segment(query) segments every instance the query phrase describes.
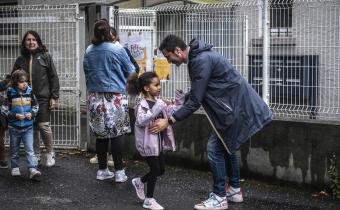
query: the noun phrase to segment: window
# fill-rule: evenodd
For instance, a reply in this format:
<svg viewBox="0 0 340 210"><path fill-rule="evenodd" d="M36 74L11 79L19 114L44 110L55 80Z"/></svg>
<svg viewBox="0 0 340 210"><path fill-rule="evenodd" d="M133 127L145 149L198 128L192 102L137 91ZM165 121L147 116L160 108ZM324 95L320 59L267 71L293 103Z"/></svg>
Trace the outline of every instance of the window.
<svg viewBox="0 0 340 210"><path fill-rule="evenodd" d="M270 3L270 32L271 36L280 37L290 37L292 34L292 29L291 31L292 25L292 14L293 0L271 0Z"/></svg>

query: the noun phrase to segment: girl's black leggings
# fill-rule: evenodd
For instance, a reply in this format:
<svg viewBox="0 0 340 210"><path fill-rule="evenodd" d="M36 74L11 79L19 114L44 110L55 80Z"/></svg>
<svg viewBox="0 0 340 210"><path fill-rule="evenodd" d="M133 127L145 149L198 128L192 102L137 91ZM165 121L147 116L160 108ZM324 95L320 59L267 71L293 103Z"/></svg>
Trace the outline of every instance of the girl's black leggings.
<svg viewBox="0 0 340 210"><path fill-rule="evenodd" d="M107 167L107 153L108 149L109 141L111 141L111 151L114 163L114 166L115 170L121 170L123 169L122 152L123 148L122 139L121 137L115 137L117 138L107 139L97 139L96 142L96 151L98 159L99 168L100 170L108 168Z"/></svg>
<svg viewBox="0 0 340 210"><path fill-rule="evenodd" d="M155 190L155 185L157 180L157 176L160 176L164 174L165 168L165 161L164 156L162 152L160 152L159 156L153 156L145 157L147 163L150 168L150 170L145 176L141 177L141 180L144 184L146 181L147 185L147 198L153 198L154 188Z"/></svg>

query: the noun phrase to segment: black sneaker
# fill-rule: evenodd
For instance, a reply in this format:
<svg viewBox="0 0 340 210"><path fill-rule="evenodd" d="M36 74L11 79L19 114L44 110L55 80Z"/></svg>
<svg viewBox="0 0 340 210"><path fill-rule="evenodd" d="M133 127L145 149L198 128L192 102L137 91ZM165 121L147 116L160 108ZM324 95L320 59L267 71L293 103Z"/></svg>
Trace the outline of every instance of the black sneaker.
<svg viewBox="0 0 340 210"><path fill-rule="evenodd" d="M9 167L8 166L8 165L6 161L0 161L0 168L4 169Z"/></svg>

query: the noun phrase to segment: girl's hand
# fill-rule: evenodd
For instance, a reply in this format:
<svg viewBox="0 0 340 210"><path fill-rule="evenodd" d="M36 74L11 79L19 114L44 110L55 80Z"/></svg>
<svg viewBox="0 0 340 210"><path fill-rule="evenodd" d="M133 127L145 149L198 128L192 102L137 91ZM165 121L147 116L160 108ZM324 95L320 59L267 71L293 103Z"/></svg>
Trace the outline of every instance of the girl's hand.
<svg viewBox="0 0 340 210"><path fill-rule="evenodd" d="M165 99L161 99L168 105L171 105L175 103L175 101L173 99L169 100Z"/></svg>
<svg viewBox="0 0 340 210"><path fill-rule="evenodd" d="M27 119L30 120L32 119L32 114L31 113L27 113L26 116Z"/></svg>
<svg viewBox="0 0 340 210"><path fill-rule="evenodd" d="M16 119L20 120L24 120L25 119L25 115L19 114L17 114L15 115Z"/></svg>
<svg viewBox="0 0 340 210"><path fill-rule="evenodd" d="M175 91L175 101L176 105L183 105L185 101L185 94L182 90L178 89Z"/></svg>

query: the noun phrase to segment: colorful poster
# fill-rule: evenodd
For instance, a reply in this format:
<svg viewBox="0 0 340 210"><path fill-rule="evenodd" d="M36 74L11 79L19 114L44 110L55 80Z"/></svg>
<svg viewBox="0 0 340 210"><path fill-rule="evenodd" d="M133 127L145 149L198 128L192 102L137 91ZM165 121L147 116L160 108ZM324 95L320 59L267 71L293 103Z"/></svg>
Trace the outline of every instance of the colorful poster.
<svg viewBox="0 0 340 210"><path fill-rule="evenodd" d="M156 74L157 74L161 81L162 80L169 80L170 78L170 65L167 60L163 55L161 52L162 51L157 50L157 52L155 56L154 57L154 70Z"/></svg>
<svg viewBox="0 0 340 210"><path fill-rule="evenodd" d="M122 31L124 32L120 32L119 36L120 38L120 42L123 46L128 48L133 56L140 67L140 74L141 74L147 71L153 71L152 44L151 39L152 41L152 36L151 38L152 33L147 31L133 32L126 32Z"/></svg>

